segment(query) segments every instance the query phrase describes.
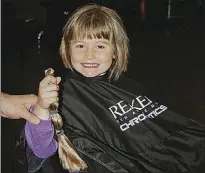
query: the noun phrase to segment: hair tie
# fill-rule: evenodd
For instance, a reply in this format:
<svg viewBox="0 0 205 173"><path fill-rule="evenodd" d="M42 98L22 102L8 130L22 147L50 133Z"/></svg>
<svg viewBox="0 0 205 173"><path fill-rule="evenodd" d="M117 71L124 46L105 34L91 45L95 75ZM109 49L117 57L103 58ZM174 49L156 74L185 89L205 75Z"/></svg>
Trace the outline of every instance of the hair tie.
<svg viewBox="0 0 205 173"><path fill-rule="evenodd" d="M62 129L60 130L56 130L56 135L59 136L63 135L64 134L64 130Z"/></svg>

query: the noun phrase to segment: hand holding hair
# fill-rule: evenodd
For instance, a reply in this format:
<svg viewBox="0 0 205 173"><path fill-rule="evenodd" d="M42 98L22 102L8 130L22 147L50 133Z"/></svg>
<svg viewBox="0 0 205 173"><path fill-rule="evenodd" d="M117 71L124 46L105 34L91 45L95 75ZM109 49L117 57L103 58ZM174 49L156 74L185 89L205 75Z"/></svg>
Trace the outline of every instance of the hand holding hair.
<svg viewBox="0 0 205 173"><path fill-rule="evenodd" d="M62 130L63 125L63 121L61 116L59 115L58 110L58 102L54 102L49 105L49 110L53 125L54 125L57 137L58 137L58 147L59 157L62 165L64 169L71 171L78 171L86 169L87 167L86 163L82 160L76 152L74 146L64 133L63 128ZM49 75L53 76L54 74L54 70L50 68L46 70L45 71L45 76L49 76Z"/></svg>

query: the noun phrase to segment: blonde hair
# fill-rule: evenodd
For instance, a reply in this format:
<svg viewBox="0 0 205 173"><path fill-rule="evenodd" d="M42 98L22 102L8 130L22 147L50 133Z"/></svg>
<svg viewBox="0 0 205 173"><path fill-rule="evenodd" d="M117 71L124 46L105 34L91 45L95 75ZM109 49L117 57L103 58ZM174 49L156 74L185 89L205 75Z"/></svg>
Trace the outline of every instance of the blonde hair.
<svg viewBox="0 0 205 173"><path fill-rule="evenodd" d="M55 130L58 140L58 152L60 160L61 163L64 169L70 171L77 171L84 170L87 168L87 164L83 161L76 151L75 148L72 143L64 133L63 128L63 121L61 116L58 112L58 103L51 103L49 106L49 112L50 110L52 124L54 125ZM48 68L50 69L45 70L45 76L52 75L52 76L54 75L54 71L52 68Z"/></svg>
<svg viewBox="0 0 205 173"><path fill-rule="evenodd" d="M63 35L60 47L60 54L62 58L64 64L66 68L72 68L70 53L70 44L71 40L75 40L87 38L89 39L96 38L102 38L106 39L110 41L113 47L114 52L114 57L113 62L110 68L110 74L109 78L118 79L122 72L126 71L128 66L129 44L129 40L124 27L121 19L115 11L111 9L101 6L94 4L90 4L82 7L76 10L70 17L63 30Z"/></svg>

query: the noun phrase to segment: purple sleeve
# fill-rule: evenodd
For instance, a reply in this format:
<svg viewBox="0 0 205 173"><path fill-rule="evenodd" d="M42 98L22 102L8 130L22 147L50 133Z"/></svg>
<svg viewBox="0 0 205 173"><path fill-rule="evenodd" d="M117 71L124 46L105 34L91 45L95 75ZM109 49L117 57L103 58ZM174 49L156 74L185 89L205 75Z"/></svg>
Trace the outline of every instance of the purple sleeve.
<svg viewBox="0 0 205 173"><path fill-rule="evenodd" d="M54 138L53 140L54 133L54 129L50 119L48 120L41 120L39 124L37 125L32 124L27 121L25 127L25 134L28 145L37 157L42 158L46 158L52 155L56 152L57 148L57 142Z"/></svg>

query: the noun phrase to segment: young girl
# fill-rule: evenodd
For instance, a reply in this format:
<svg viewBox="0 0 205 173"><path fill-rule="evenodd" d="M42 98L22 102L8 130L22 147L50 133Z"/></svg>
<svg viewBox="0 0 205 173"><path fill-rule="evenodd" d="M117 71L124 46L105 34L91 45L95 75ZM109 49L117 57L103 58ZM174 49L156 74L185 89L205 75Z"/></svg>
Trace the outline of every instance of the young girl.
<svg viewBox="0 0 205 173"><path fill-rule="evenodd" d="M64 28L60 51L65 67L68 68L66 79L63 85L63 98L60 110L63 117L63 132L71 141L79 155L88 167L85 171L89 173L109 173L113 172L126 173L203 173L205 170L205 127L197 122L186 118L171 111L165 106L151 100L146 95L137 83L125 77L122 73L127 70L128 58L128 39L121 20L115 11L102 6L94 5L87 5L78 9L69 19ZM26 155L30 154L27 161L29 172L64 172L59 166L59 160L55 157L58 146L57 141L53 138L54 134L54 129L51 123L49 112L49 105L58 101L58 93L60 78L56 78L52 76L46 76L40 84L38 98L33 113L40 117L41 121L39 125L34 125L26 122L25 133L28 146Z"/></svg>

